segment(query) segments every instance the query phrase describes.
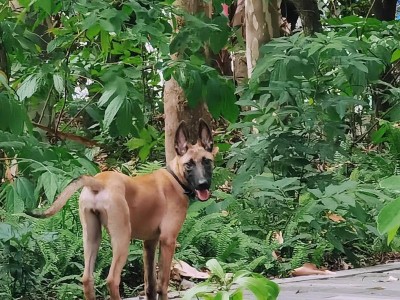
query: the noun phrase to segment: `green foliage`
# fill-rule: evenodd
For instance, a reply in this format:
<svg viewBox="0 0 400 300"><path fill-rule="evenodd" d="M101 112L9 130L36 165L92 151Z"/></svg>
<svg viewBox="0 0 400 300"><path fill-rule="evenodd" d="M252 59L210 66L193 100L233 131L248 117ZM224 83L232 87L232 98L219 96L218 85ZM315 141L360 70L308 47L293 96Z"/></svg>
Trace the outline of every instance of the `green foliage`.
<svg viewBox="0 0 400 300"><path fill-rule="evenodd" d="M384 203L392 201L393 194L376 184L381 178L392 174L396 171L398 142L396 126L384 123L372 136L373 141L385 147L382 152L366 150L361 143L376 125L369 123L377 117L373 106L375 102L382 101L393 106L385 115L397 120L396 104L399 100L399 88L379 80L395 59L393 55L399 47L396 37L400 33L398 24L388 24L355 18L341 20L346 26L332 26L332 31L312 37L305 37L300 34L274 40L260 48L262 55L258 61L248 85L240 90L239 105L252 108L241 112L243 122L231 125L231 129L240 129L244 138L233 145L227 166L237 169L237 175L233 180L233 195L244 202L240 207L238 217L241 227L255 226L277 232L282 231L284 242L278 247L281 263L270 259L269 271L284 274L305 262L313 262L320 265L327 259L326 255L343 256L356 265L364 260L363 255L371 250L368 245L375 244L374 251L384 251L388 249L375 226L375 220ZM250 231L251 236L265 237L265 233ZM381 234L389 229L387 222L382 225ZM331 20L329 24L336 25L335 20ZM364 34L358 34L361 26Z"/></svg>
<svg viewBox="0 0 400 300"><path fill-rule="evenodd" d="M163 160L164 155L162 126L157 119L163 112L162 91L163 75L195 71L206 80L225 87L211 100L204 91L200 90L201 99L195 100L215 103L213 112L214 116L225 115L231 120L237 119L238 111L235 101L233 84L210 67L198 63L202 58L199 48L192 58L184 57L177 62L171 61L169 42L179 38L170 24L176 24L176 18L182 16L169 2L139 1L111 2L103 0L87 1L21 1L19 9L14 10L6 2L0 12L1 54L0 91L0 209L6 212L0 219L16 238L0 241L7 246L2 254L0 290L3 298L29 295L30 299L53 297L59 299L81 298L82 293L80 279L83 267L81 228L78 219L76 199L72 199L64 210L50 220L34 221L25 218L20 212L40 206L48 206L71 180L83 174L96 174L99 170L93 160L108 168L119 167L124 172L131 174L135 159L125 164L120 163L137 155L141 161L141 168L133 167L138 175L161 167L160 163L148 163L147 160ZM206 22L214 29L211 35L202 34L189 40L202 44L208 38L207 47L217 52L228 42L227 19L220 16ZM139 286L143 277L140 244L132 244L127 270L123 275L127 282ZM105 279L110 263L111 253L109 245L100 249L95 276L97 291L104 299L106 294ZM187 23L180 36L186 32L195 32L204 23L201 16L183 15ZM97 147L88 150L80 143L70 142L70 137L84 137L100 144L101 150ZM27 228L25 235L14 233L21 229L10 222L26 224ZM41 241L41 234L52 234L53 240ZM124 295L138 292L127 287ZM20 269L11 270L10 264L19 264ZM9 177L12 168L15 172Z"/></svg>
<svg viewBox="0 0 400 300"><path fill-rule="evenodd" d="M148 125L148 129L144 128L139 132L139 138L135 137L126 142L128 149L133 150L140 149L138 153L139 158L144 161L148 158L152 149L163 144L164 138L164 134L160 134L152 125Z"/></svg>
<svg viewBox="0 0 400 300"><path fill-rule="evenodd" d="M40 276L40 270L43 265L43 260L37 259L36 254L38 250L37 242L50 242L55 239L52 235L44 233L40 236L33 234L32 225L25 223L17 225L13 225L6 223L0 223L0 247L2 250L0 256L2 263L0 271L0 278L3 283L0 287L0 293L4 299L14 299L34 291L41 293L37 285L43 280Z"/></svg>
<svg viewBox="0 0 400 300"><path fill-rule="evenodd" d="M207 299L243 299L243 290L248 289L260 299L275 299L278 293L276 285L250 271L266 275L285 275L306 261L325 266L329 260L346 259L357 265L364 264L377 253L399 249L398 180L400 161L400 132L398 128L400 89L389 78L398 67L400 31L399 23L360 18L352 13L367 14L365 1L341 5L343 17L325 20L328 31L309 38L299 34L274 40L260 49L261 56L248 83L237 88L231 78L223 77L211 65L221 49L230 48L237 38L222 13L221 1L214 1L214 16L190 15L178 10L168 1L40 1L20 0L19 11L3 5L0 14L1 52L4 47L7 59L0 72L0 293L4 299L28 298L80 299L82 294L80 279L83 268L82 239L77 210L77 200L75 196L61 213L48 220L33 220L21 214L24 210L49 205L70 180L84 174L96 174L100 168L116 168L127 174L145 174L162 167L163 155L162 95L163 81L174 78L184 90L191 107L204 100L214 118L222 117L231 122L228 131L215 137L222 154L217 157L213 183L213 197L209 202L192 202L179 238L176 257L200 266L207 264L215 276L216 286L207 282L187 294L189 298L199 293ZM123 277L124 296L135 295L142 286L141 243L133 242ZM108 235L104 234L95 272L97 292L102 299L107 295L105 282L111 258ZM71 137L86 137L101 146L86 150L86 143L70 141ZM229 278L223 269L236 273ZM18 169L10 178L10 168ZM170 54L176 54L177 60L171 60Z"/></svg>
<svg viewBox="0 0 400 300"><path fill-rule="evenodd" d="M244 291L250 291L255 296L257 300L270 300L277 299L279 292L279 288L277 284L255 273L241 270L232 275L225 273L223 269L216 259L210 259L206 264L211 272L211 279L204 283L198 285L186 292L183 299L188 300L195 298L198 299L212 299L216 300L223 299L244 299ZM214 279L216 281L216 285L212 283ZM219 291L215 293L214 291Z"/></svg>

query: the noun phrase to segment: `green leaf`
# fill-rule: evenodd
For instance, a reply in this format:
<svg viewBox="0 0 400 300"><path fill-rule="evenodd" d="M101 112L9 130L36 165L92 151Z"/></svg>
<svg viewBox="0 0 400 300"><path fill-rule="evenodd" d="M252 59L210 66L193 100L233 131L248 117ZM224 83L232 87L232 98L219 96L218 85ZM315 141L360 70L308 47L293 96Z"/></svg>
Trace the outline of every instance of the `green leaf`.
<svg viewBox="0 0 400 300"><path fill-rule="evenodd" d="M220 280L224 280L225 278L225 273L222 268L218 261L215 259L211 259L206 262L206 265L211 272L212 273L217 276Z"/></svg>
<svg viewBox="0 0 400 300"><path fill-rule="evenodd" d="M214 118L218 118L221 112L222 107L221 103L220 90L219 81L218 81L214 78L210 77L207 82L207 86L206 87L207 91L206 96L207 94L207 102L208 108L210 112Z"/></svg>
<svg viewBox="0 0 400 300"><path fill-rule="evenodd" d="M14 213L20 213L24 211L24 203L23 201L16 191L15 187L16 186L12 185L12 188L9 189L7 193L6 200L6 207L7 211Z"/></svg>
<svg viewBox="0 0 400 300"><path fill-rule="evenodd" d="M26 112L21 104L13 100L11 100L9 104L10 104L10 111L12 118L9 119L9 125L8 123L11 132L18 135L22 133L23 132L25 120Z"/></svg>
<svg viewBox="0 0 400 300"><path fill-rule="evenodd" d="M1 106L0 113L0 130L4 131L9 129L9 125L11 121L12 111L11 107L11 103L9 102L13 101L7 97L3 94L0 94L0 108ZM5 147L10 148L13 146L9 146L7 145L7 141L3 142L2 143L0 138L0 148L4 148Z"/></svg>
<svg viewBox="0 0 400 300"><path fill-rule="evenodd" d="M334 185L332 184L328 186L325 190L325 196L332 196L332 195L341 193L345 191L352 190L357 186L357 182L347 180L338 185Z"/></svg>
<svg viewBox="0 0 400 300"><path fill-rule="evenodd" d="M175 37L171 42L169 46L170 52L171 54L178 53L176 52L180 53L184 51L184 50L188 48L188 43L190 39L191 35L191 32L187 30L181 30Z"/></svg>
<svg viewBox="0 0 400 300"><path fill-rule="evenodd" d="M356 199L355 199L354 195L342 193L342 194L333 195L333 198L337 200L340 203L345 205L346 206L351 206L355 207L356 203Z"/></svg>
<svg viewBox="0 0 400 300"><path fill-rule="evenodd" d="M217 17L212 20L213 24L216 24L219 28L219 30L213 30L209 35L209 39L210 39L209 43L211 49L214 54L218 54L222 48L226 45L230 32L228 25L229 20L226 16L222 15Z"/></svg>
<svg viewBox="0 0 400 300"><path fill-rule="evenodd" d="M105 105L107 103L117 90L117 85L113 82L111 83L106 85L103 93L98 102L98 104L100 107Z"/></svg>
<svg viewBox="0 0 400 300"><path fill-rule="evenodd" d="M239 289L236 289L233 293L232 291L230 298L231 296L231 300L244 300L243 297L243 291L240 287Z"/></svg>
<svg viewBox="0 0 400 300"><path fill-rule="evenodd" d="M108 54L108 53L110 49L110 36L108 32L104 30L101 30L100 36L101 44L101 48L103 53Z"/></svg>
<svg viewBox="0 0 400 300"><path fill-rule="evenodd" d="M144 146L147 143L146 140L137 138L132 138L126 143L127 147L131 150L134 150Z"/></svg>
<svg viewBox="0 0 400 300"><path fill-rule="evenodd" d="M344 253L344 248L342 242L334 235L330 232L328 232L326 236L328 241L332 244L335 248Z"/></svg>
<svg viewBox="0 0 400 300"><path fill-rule="evenodd" d="M289 186L294 184L298 185L299 183L299 178L295 177L285 177L285 178L278 180L274 181L274 183L273 183L277 188L282 189L283 189Z"/></svg>
<svg viewBox="0 0 400 300"><path fill-rule="evenodd" d="M31 181L24 177L17 177L15 181L16 191L16 192L23 201L25 205L23 205L22 206L22 211L18 211L18 212L22 212L24 206L28 209L34 209L36 205L36 201L34 197L34 187ZM18 204L17 206L18 210L21 206L22 205ZM14 212L16 212L15 209L15 204L14 207Z"/></svg>
<svg viewBox="0 0 400 300"><path fill-rule="evenodd" d="M58 188L57 176L54 174L50 172L46 172L41 175L39 179L43 185L43 186L47 200L51 203L53 202Z"/></svg>
<svg viewBox="0 0 400 300"><path fill-rule="evenodd" d="M53 0L37 0L36 2L40 8L41 8L49 15L51 15L52 11L52 6Z"/></svg>
<svg viewBox="0 0 400 300"><path fill-rule="evenodd" d="M61 75L59 74L53 74L53 78L54 86L56 90L59 94L63 94L64 92L64 81Z"/></svg>
<svg viewBox="0 0 400 300"><path fill-rule="evenodd" d="M206 284L202 283L204 284L200 284L192 288L185 292L184 296L183 296L182 300L192 300L195 296L200 294L209 293L213 291L213 289L210 285Z"/></svg>
<svg viewBox="0 0 400 300"><path fill-rule="evenodd" d="M223 101L222 105L222 109L221 113L224 118L231 122L235 122L237 119L240 113L239 107L236 103L236 97L234 87L232 82L225 81L221 86L221 92L220 90L222 101Z"/></svg>
<svg viewBox="0 0 400 300"><path fill-rule="evenodd" d="M133 106L132 102L127 99L119 111L116 118L116 124L120 135L123 136L127 136L134 131L133 120L132 121L133 115Z"/></svg>
<svg viewBox="0 0 400 300"><path fill-rule="evenodd" d="M95 24L88 28L86 32L87 37L91 40L98 35L101 29L100 24L96 23Z"/></svg>
<svg viewBox="0 0 400 300"><path fill-rule="evenodd" d="M145 161L148 157L150 153L151 147L149 144L146 144L142 146L140 150L138 156L139 154L139 158L143 161Z"/></svg>
<svg viewBox="0 0 400 300"><path fill-rule="evenodd" d="M219 291L215 296L213 299L216 300L229 300L230 298L230 293L227 291Z"/></svg>
<svg viewBox="0 0 400 300"><path fill-rule="evenodd" d="M1 221L0 226L0 241L5 242L6 242L12 239L14 236L11 225L6 223L2 223Z"/></svg>
<svg viewBox="0 0 400 300"><path fill-rule="evenodd" d="M190 62L195 65L200 66L204 65L205 63L204 58L200 56L193 54L190 57Z"/></svg>
<svg viewBox="0 0 400 300"><path fill-rule="evenodd" d="M97 174L99 170L98 169L94 163L90 161L86 158L78 158L77 160L81 165L85 170L86 168L87 173L93 175Z"/></svg>
<svg viewBox="0 0 400 300"><path fill-rule="evenodd" d="M30 97L35 93L39 86L39 77L35 74L31 74L25 79L17 91L17 95L19 96L20 100L23 100Z"/></svg>
<svg viewBox="0 0 400 300"><path fill-rule="evenodd" d="M202 79L198 71L196 70L191 70L187 88L185 90L189 106L193 108L194 107L198 104L202 97Z"/></svg>
<svg viewBox="0 0 400 300"><path fill-rule="evenodd" d="M115 26L108 20L101 19L99 22L101 29L105 30L103 31L111 32L115 32L116 30Z"/></svg>
<svg viewBox="0 0 400 300"><path fill-rule="evenodd" d="M279 292L279 288L277 284L265 278L245 277L241 277L233 282L243 288L252 292L257 300L272 300L277 299Z"/></svg>
<svg viewBox="0 0 400 300"><path fill-rule="evenodd" d="M325 198L325 197L319 200L324 204L325 209L333 211L337 210L338 204L333 198L329 197Z"/></svg>
<svg viewBox="0 0 400 300"><path fill-rule="evenodd" d="M399 228L400 224L400 198L398 198L393 201L392 202L385 205L380 212L377 219L377 223L378 231L382 234L388 233L396 228Z"/></svg>
<svg viewBox="0 0 400 300"><path fill-rule="evenodd" d="M360 71L366 73L368 73L368 69L367 66L360 62L355 60L356 61L351 61L350 63L354 66Z"/></svg>
<svg viewBox="0 0 400 300"><path fill-rule="evenodd" d="M400 226L397 226L388 231L387 245L391 244L390 243L394 238L395 237Z"/></svg>
<svg viewBox="0 0 400 300"><path fill-rule="evenodd" d="M18 141L9 141L7 142L0 142L0 148L9 149L14 149L12 148L19 149L20 149L24 147L25 145L26 144Z"/></svg>
<svg viewBox="0 0 400 300"><path fill-rule="evenodd" d="M8 79L6 74L1 70L0 71L0 82L3 86L8 87Z"/></svg>
<svg viewBox="0 0 400 300"><path fill-rule="evenodd" d="M400 59L400 49L396 49L393 53L391 57L390 63L393 63Z"/></svg>
<svg viewBox="0 0 400 300"><path fill-rule="evenodd" d="M124 102L125 98L125 96L119 95L113 99L107 107L105 113L103 123L104 128L108 129L115 116L118 112Z"/></svg>
<svg viewBox="0 0 400 300"><path fill-rule="evenodd" d="M386 189L400 193L400 176L398 175L393 175L381 181L380 182L379 184L381 188Z"/></svg>
<svg viewBox="0 0 400 300"><path fill-rule="evenodd" d="M150 143L152 141L152 137L150 133L150 131L149 131L145 128L143 128L140 132L139 134L140 138L144 139L147 143Z"/></svg>

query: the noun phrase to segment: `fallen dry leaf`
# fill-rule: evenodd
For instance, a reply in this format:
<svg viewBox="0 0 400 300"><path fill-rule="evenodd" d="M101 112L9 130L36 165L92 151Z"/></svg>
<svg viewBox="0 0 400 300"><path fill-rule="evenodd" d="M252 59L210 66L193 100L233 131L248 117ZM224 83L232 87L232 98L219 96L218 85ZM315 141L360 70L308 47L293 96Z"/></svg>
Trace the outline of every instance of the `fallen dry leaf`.
<svg viewBox="0 0 400 300"><path fill-rule="evenodd" d="M328 270L322 270L317 268L315 264L309 263L305 263L304 265L300 267L293 270L292 272L292 276L298 276L317 275L327 275L334 274L336 273Z"/></svg>
<svg viewBox="0 0 400 300"><path fill-rule="evenodd" d="M282 231L278 231L273 233L272 238L277 241L277 243L281 245L284 241ZM277 260L281 259L280 258L279 252L275 251L272 251L272 257Z"/></svg>
<svg viewBox="0 0 400 300"><path fill-rule="evenodd" d="M276 260L280 259L279 258L279 256L276 251L272 251L272 257Z"/></svg>
<svg viewBox="0 0 400 300"><path fill-rule="evenodd" d="M180 285L181 290L187 290L195 286L195 283L185 279L183 279Z"/></svg>
<svg viewBox="0 0 400 300"><path fill-rule="evenodd" d="M173 270L178 272L181 276L199 279L205 279L209 278L209 274L206 272L202 272L197 270L193 267L191 266L187 263L181 260L175 262L173 266Z"/></svg>
<svg viewBox="0 0 400 300"><path fill-rule="evenodd" d="M15 157L10 161L5 155L5 164L6 168L5 175L5 179L9 182L13 182L15 177L17 176L18 170L18 163Z"/></svg>
<svg viewBox="0 0 400 300"><path fill-rule="evenodd" d="M341 265L341 269L345 270L352 269L353 267L351 263L347 263L343 261L342 261Z"/></svg>
<svg viewBox="0 0 400 300"><path fill-rule="evenodd" d="M278 243L279 244L283 244L284 241L282 231L278 231L280 232L275 232L273 233L273 237Z"/></svg>
<svg viewBox="0 0 400 300"><path fill-rule="evenodd" d="M341 216L337 214L330 212L328 212L327 215L328 218L334 222L342 222L346 220Z"/></svg>

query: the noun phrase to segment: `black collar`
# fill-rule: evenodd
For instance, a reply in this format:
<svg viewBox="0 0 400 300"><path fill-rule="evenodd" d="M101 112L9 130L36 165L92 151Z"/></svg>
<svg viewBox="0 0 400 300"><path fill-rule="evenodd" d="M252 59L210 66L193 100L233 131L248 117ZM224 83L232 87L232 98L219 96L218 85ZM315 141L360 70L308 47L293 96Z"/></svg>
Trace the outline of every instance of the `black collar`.
<svg viewBox="0 0 400 300"><path fill-rule="evenodd" d="M191 198L195 196L195 190L187 185L186 185L183 183L182 182L172 170L168 165L166 168L166 169L174 178L179 184L183 189L184 190L184 194Z"/></svg>

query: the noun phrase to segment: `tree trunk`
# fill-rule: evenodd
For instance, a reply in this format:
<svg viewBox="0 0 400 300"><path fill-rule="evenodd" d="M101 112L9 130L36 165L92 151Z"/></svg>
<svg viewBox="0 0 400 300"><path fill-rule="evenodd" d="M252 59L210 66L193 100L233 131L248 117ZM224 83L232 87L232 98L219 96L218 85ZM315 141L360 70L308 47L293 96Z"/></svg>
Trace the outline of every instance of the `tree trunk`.
<svg viewBox="0 0 400 300"><path fill-rule="evenodd" d="M207 123L211 123L211 117L208 111L205 103L201 103L197 107L193 108L188 107L188 106L184 92L175 79L172 78L164 84L164 102L165 124L165 151L167 164L175 157L174 140L176 130L181 120L186 121L189 135L189 139L192 143L197 141L199 119L203 118ZM176 0L175 5L191 14L194 14L200 12L205 12L209 17L211 13L211 3L207 4L201 0ZM184 22L179 22L180 24L184 24Z"/></svg>
<svg viewBox="0 0 400 300"><path fill-rule="evenodd" d="M211 121L211 117L208 111L205 103L201 103L195 108L188 107L184 92L175 79L171 79L165 83L164 96L165 127L165 141L166 161L167 163L173 159L176 155L174 145L175 132L181 120L183 120L187 123L187 127L189 135L189 140L193 143L197 142L199 119L201 118L205 120L209 125Z"/></svg>
<svg viewBox="0 0 400 300"><path fill-rule="evenodd" d="M0 71L3 72L6 77L6 81L8 82L10 77L10 71L8 63L7 55L6 50L4 46L2 41L0 39ZM0 30L0 35L1 33L1 28Z"/></svg>
<svg viewBox="0 0 400 300"><path fill-rule="evenodd" d="M391 21L395 19L396 11L396 6L397 0L374 0L373 3L372 11L375 17L376 18L382 21ZM382 112L387 111L392 106L387 100L385 103L385 93L374 94L373 100L375 112L375 116L378 117L380 116ZM394 84L395 80L395 75L394 77L393 69L389 69L382 75L382 80L390 84ZM385 91L387 88L385 84L380 84L381 89Z"/></svg>
<svg viewBox="0 0 400 300"><path fill-rule="evenodd" d="M373 5L372 10L375 17L376 18L382 21L391 21L395 19L396 10L396 6L397 0L375 0L374 2L373 0Z"/></svg>
<svg viewBox="0 0 400 300"><path fill-rule="evenodd" d="M280 36L280 0L272 0L268 1L262 0L245 0L245 15L246 37L246 54L248 75L249 79L259 56L259 48L264 44L271 40L272 38Z"/></svg>
<svg viewBox="0 0 400 300"><path fill-rule="evenodd" d="M320 13L318 7L317 0L292 0L297 9L301 19L303 27L303 31L305 35L311 35L317 32L322 32L322 27L320 19Z"/></svg>

